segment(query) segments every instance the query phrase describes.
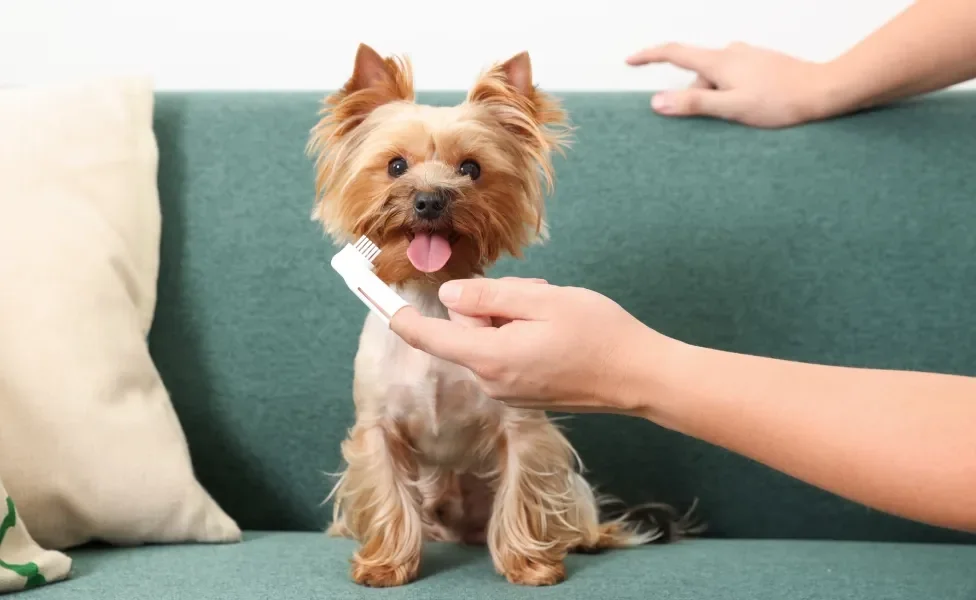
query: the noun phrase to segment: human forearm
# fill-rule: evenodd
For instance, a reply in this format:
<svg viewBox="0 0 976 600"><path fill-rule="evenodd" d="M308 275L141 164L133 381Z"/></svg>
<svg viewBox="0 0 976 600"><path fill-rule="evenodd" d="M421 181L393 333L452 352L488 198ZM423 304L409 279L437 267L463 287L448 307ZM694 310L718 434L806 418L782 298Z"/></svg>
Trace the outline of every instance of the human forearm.
<svg viewBox="0 0 976 600"><path fill-rule="evenodd" d="M734 354L675 343L667 358L654 357L661 367L628 384L634 398L648 401L635 411L662 425L738 453L833 493L893 514L941 526L976 531L976 429L976 379L934 374L831 367ZM646 390L658 390L652 399L647 397Z"/></svg>
<svg viewBox="0 0 976 600"><path fill-rule="evenodd" d="M829 117L944 88L976 77L976 3L971 0L919 0L838 58L823 65L821 78L813 93L812 109L820 117Z"/></svg>
<svg viewBox="0 0 976 600"><path fill-rule="evenodd" d="M515 280L472 279L443 285L439 297L451 312L468 317L489 317L501 327L471 327L469 322L424 317L411 306L399 311L390 325L410 346L473 370L485 395L513 406L563 412L613 412L645 417L662 425L738 453L824 489L887 512L938 525L976 531L976 379L930 374L829 367L735 354L683 344L644 326L612 300L589 290Z"/></svg>

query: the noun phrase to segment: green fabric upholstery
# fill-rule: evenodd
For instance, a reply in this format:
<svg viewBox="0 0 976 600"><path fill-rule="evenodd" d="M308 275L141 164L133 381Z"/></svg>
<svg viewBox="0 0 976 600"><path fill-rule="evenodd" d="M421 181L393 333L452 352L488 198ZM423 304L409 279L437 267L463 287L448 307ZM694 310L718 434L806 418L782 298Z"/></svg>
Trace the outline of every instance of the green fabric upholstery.
<svg viewBox="0 0 976 600"><path fill-rule="evenodd" d="M782 600L787 599L860 600L972 600L976 595L976 580L971 573L976 561L976 546L773 540L695 540L667 547L648 547L593 556L572 556L568 562L568 580L557 586L542 589L513 586L495 573L486 552L438 544L426 548L420 579L404 587L370 591L349 581L347 561L354 547L349 541L329 539L315 533L249 533L242 544L229 546L186 546L76 551L73 579L28 593L30 600L76 600L84 597L105 600L231 600L252 599L299 600L319 599L340 600L377 597L394 599L523 598L543 599L572 598L627 600Z"/></svg>
<svg viewBox="0 0 976 600"><path fill-rule="evenodd" d="M323 536L331 507L321 504L333 483L325 473L339 468L339 442L352 422L351 364L365 310L327 265L335 249L312 221L312 164L303 151L321 93L159 93L155 126L160 148L159 182L163 215L162 265L151 350L179 414L201 482L248 532L243 543L223 546L186 545L74 550L71 580L25 592L32 599L344 599L383 594L392 598L456 598L458 586L470 598L628 598L973 600L976 596L976 538L875 513L727 452L639 421L607 416L575 417L569 433L598 485L632 503L658 499L685 507L696 497L710 529L704 539L568 559L569 579L555 588L529 589L511 585L493 571L486 549L433 544L426 548L421 580L401 588L376 592L355 586L347 575L354 543ZM947 94L834 121L783 131L759 131L712 120L665 120L649 112L647 94L569 94L562 96L578 129L575 149L557 163L557 193L550 203L551 243L531 249L523 262L504 260L492 274L539 275L557 283L590 287L613 297L648 324L686 341L744 352L825 363L976 374L976 176L976 143L976 92ZM461 94L424 94L421 101L453 104Z"/></svg>
<svg viewBox="0 0 976 600"><path fill-rule="evenodd" d="M550 203L551 243L531 249L523 262L505 261L492 273L535 275L604 292L659 330L687 341L745 352L828 363L976 374L976 176L976 143L976 94L959 92L826 123L782 131L762 131L709 120L667 120L650 113L647 94L563 94L578 133L575 147L557 163L557 193ZM324 473L337 470L339 441L352 422L351 364L365 310L327 265L335 249L312 221L312 164L303 151L321 93L202 93L160 93L156 111L163 221L162 266L151 348L184 425L199 477L224 507L247 529L321 531L331 511L321 503L333 483ZM737 456L633 419L587 415L569 422L571 438L600 487L633 503L659 499L685 507L697 496L712 537L938 542L972 542L974 538L901 521L854 505ZM729 556L742 547L775 554L776 545L731 545L692 545L673 552ZM324 558L294 564L314 578L339 568ZM454 103L461 95L421 94L421 102ZM194 556L230 557L251 550L211 549ZM839 557L858 549L887 546L838 546ZM829 546L795 545L815 554ZM638 558L621 558L620 573Z"/></svg>

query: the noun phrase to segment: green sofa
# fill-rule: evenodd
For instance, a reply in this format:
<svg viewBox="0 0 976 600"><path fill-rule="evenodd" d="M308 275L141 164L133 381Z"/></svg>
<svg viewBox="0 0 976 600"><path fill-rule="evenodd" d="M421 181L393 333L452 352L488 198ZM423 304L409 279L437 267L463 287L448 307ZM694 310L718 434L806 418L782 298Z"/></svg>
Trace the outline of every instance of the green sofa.
<svg viewBox="0 0 976 600"><path fill-rule="evenodd" d="M72 579L25 593L25 599L140 599L549 598L975 600L976 537L914 524L855 505L728 452L632 418L580 415L566 423L594 483L630 502L665 501L686 509L696 497L709 530L701 539L568 559L568 581L551 588L514 587L493 571L486 549L428 545L419 581L400 588L377 591L358 587L347 576L353 543L323 535L332 507L323 504L339 462L339 442L354 416L350 395L353 356L365 310L327 265L335 249L312 220L312 164L303 151L321 93L159 93L154 124L161 152L159 178L163 216L162 265L151 349L186 431L198 477L247 532L241 544L76 549ZM556 283L586 286L609 295L647 323L687 342L805 361L976 374L976 93L955 91L843 119L781 131L762 131L710 120L669 120L652 114L646 93L561 93L577 129L575 148L557 162L557 192L550 202L551 242L530 250L523 261L505 260L492 274L537 275ZM421 94L424 102L454 103L461 94Z"/></svg>

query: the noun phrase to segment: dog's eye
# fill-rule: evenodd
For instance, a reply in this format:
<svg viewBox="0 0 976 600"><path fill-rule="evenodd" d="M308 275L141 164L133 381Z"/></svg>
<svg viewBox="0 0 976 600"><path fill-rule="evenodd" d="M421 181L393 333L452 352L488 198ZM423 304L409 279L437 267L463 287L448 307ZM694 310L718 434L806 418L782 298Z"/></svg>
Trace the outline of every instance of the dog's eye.
<svg viewBox="0 0 976 600"><path fill-rule="evenodd" d="M397 157L388 162L388 174L392 177L396 178L402 176L408 169L408 164L406 160L401 157Z"/></svg>
<svg viewBox="0 0 976 600"><path fill-rule="evenodd" d="M463 175L470 177L473 180L477 180L480 176L480 166L475 160L464 160L459 167L459 172Z"/></svg>

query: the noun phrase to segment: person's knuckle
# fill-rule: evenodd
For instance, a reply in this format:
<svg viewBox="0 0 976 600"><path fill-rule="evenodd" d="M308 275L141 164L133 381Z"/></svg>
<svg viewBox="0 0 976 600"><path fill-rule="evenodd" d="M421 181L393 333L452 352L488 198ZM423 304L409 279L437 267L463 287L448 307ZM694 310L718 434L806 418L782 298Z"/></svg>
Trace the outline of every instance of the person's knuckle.
<svg viewBox="0 0 976 600"><path fill-rule="evenodd" d="M520 378L520 374L514 370L509 368L503 368L498 377L498 383L503 386L508 390L513 390L519 382Z"/></svg>
<svg viewBox="0 0 976 600"><path fill-rule="evenodd" d="M684 48L683 44L677 42L671 41L663 44L659 47L660 53L664 56L670 58L682 52Z"/></svg>
<svg viewBox="0 0 976 600"><path fill-rule="evenodd" d="M495 358L487 358L480 361L477 368L479 376L483 379L490 382L497 383L502 382L506 370L503 362Z"/></svg>
<svg viewBox="0 0 976 600"><path fill-rule="evenodd" d="M737 105L732 105L726 109L726 117L730 120L740 122L747 122L752 116L749 110L745 107Z"/></svg>
<svg viewBox="0 0 976 600"><path fill-rule="evenodd" d="M489 306L494 296L494 286L486 281L482 281L480 285L474 286L473 293L471 299L470 306L477 308L485 308Z"/></svg>
<svg viewBox="0 0 976 600"><path fill-rule="evenodd" d="M527 277L529 278L514 276L505 276L500 278L501 281L511 282L516 284L523 283L533 283L544 284L548 283L546 279L542 278L534 277Z"/></svg>
<svg viewBox="0 0 976 600"><path fill-rule="evenodd" d="M568 286L561 289L557 300L565 304L574 304L584 302L589 298L591 292L588 289L576 286Z"/></svg>
<svg viewBox="0 0 976 600"><path fill-rule="evenodd" d="M423 338L417 330L413 328L408 328L401 333L401 336L408 345L417 349L426 350L426 346L423 342Z"/></svg>
<svg viewBox="0 0 976 600"><path fill-rule="evenodd" d="M725 115L727 119L738 121L745 122L754 116L757 112L761 114L761 111L757 111L757 107L761 107L761 100L749 94L737 94L735 102L729 102L725 109Z"/></svg>

